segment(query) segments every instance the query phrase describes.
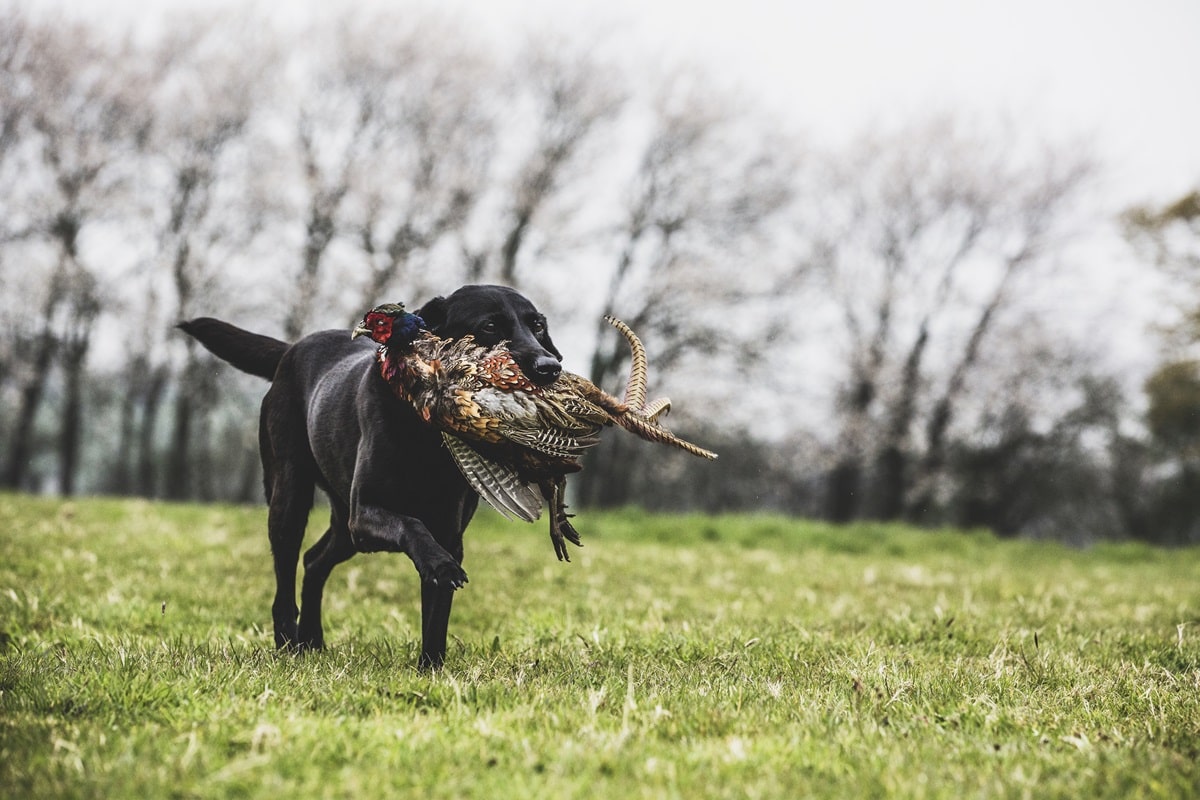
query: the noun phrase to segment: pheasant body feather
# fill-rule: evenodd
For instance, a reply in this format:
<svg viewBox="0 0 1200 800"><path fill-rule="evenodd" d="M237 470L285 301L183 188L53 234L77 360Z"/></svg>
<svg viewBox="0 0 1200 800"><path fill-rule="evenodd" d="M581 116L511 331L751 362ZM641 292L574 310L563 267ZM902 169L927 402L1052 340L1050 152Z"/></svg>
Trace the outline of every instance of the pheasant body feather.
<svg viewBox="0 0 1200 800"><path fill-rule="evenodd" d="M599 442L601 428L615 423L646 440L670 444L702 457L713 459L716 455L676 437L657 421L671 406L667 399L645 403L646 360L640 341L623 322L606 317L629 340L634 357L624 402L578 375L563 371L551 385L540 386L528 380L503 342L493 347L481 346L470 336L446 340L422 329L398 303L375 308L355 330L355 335L370 334L380 345L376 355L380 373L398 397L410 404L426 422L441 430L449 452L467 481L482 498L504 515L533 522L541 513L543 498L551 505L551 537L560 560L569 560L563 540L581 544L564 506L565 475L581 470L580 455Z"/></svg>

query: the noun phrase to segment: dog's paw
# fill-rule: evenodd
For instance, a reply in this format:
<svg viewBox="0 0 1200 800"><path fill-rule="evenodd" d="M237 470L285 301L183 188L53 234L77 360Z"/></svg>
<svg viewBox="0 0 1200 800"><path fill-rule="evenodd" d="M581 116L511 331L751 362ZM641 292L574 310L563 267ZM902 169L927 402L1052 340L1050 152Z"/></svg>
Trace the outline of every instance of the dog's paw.
<svg viewBox="0 0 1200 800"><path fill-rule="evenodd" d="M325 646L322 626L318 620L315 624L302 616L297 628L297 639L296 644L301 652L322 650Z"/></svg>
<svg viewBox="0 0 1200 800"><path fill-rule="evenodd" d="M276 620L274 627L274 635L275 647L280 650L295 650L298 641L297 626L294 621L286 620Z"/></svg>
<svg viewBox="0 0 1200 800"><path fill-rule="evenodd" d="M449 561L430 570L427 575L422 575L422 580L436 586L447 586L453 590L461 588L469 581L465 572L457 562Z"/></svg>

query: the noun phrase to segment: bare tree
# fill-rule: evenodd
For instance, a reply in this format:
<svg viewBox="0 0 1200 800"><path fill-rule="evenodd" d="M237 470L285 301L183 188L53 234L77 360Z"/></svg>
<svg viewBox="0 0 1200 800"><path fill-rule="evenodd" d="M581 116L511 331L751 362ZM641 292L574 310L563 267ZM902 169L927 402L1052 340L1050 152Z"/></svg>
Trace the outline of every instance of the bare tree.
<svg viewBox="0 0 1200 800"><path fill-rule="evenodd" d="M161 179L154 188L156 249L147 286L147 306L158 312L146 315L147 328L130 337L133 359L145 371L135 375L125 402L142 404L142 423L151 427L139 440L150 446L162 396L168 386L159 330L166 331L174 321L193 316L226 286L225 262L231 254L247 246L258 229L261 209L237 199L246 190L239 156L245 157L247 128L264 99L261 76L270 72L275 60L269 47L242 40L235 20L216 20L193 19L162 39L148 58L153 90L148 98L155 115L145 143L145 158ZM183 338L184 356L176 361L173 424L165 473L166 496L183 499L193 492L195 427L204 425L204 416L215 395L210 369L190 338ZM152 459L149 453L142 451L142 464Z"/></svg>
<svg viewBox="0 0 1200 800"><path fill-rule="evenodd" d="M65 381L63 407L59 437L59 489L63 495L75 494L82 446L84 383L84 363L91 346L94 323L101 310L100 293L90 283L95 280L89 273L81 273L71 290L72 296L69 302L71 321L60 341L60 355Z"/></svg>
<svg viewBox="0 0 1200 800"><path fill-rule="evenodd" d="M749 309L779 288L764 256L782 229L780 213L791 201L797 154L791 141L765 136L752 138L738 125L746 119L730 100L703 91L695 75L681 74L666 82L657 97L650 126L627 189L617 241L616 257L603 298L603 311L623 318L645 337L657 372L667 372L687 358L703 353L703 369L725 372L731 384L753 364L771 336L748 315L735 326L727 309ZM601 505L629 501L628 471L618 467L628 458L616 441L594 455L582 486L583 501ZM599 337L592 356L590 376L599 385L613 384L627 353L612 337ZM745 263L756 263L755 274L746 274Z"/></svg>
<svg viewBox="0 0 1200 800"><path fill-rule="evenodd" d="M1109 435L1133 455L1105 473L1109 449L1075 471L1076 508L1097 495L1085 480L1137 473L1149 456L1119 434L1119 407L1105 383L1077 370L1050 368L1020 379L1028 394L998 408L981 400L1039 348L1071 361L1047 343L1014 350L1015 321L1061 251L1062 223L1089 172L1086 161L941 119L865 139L822 160L820 182L809 182L815 160L751 108L717 91L703 72L639 70L637 82L589 49L550 40L499 62L453 21L381 12L330 15L301 37L263 26L190 18L139 51L68 23L40 24L20 12L0 19L0 391L5 482L28 488L55 479L65 492L83 488L101 447L117 447L103 488L199 497L251 494L257 470L246 456L255 393L167 331L177 318L207 313L277 322L289 339L383 299L413 299L453 277L538 287L542 307L590 319L607 310L631 323L649 347L654 382L676 396L675 427L704 426L740 477L654 459L670 488L655 499L718 508L757 501L799 512L821 507L830 517L991 518L1011 530L1036 530L1039 500L1005 458L1044 472L1091 453L1096 435ZM611 436L589 458L580 498L596 505L645 500L635 483L651 469L629 442ZM1197 202L1189 195L1167 209L1130 213L1142 245L1190 270ZM607 329L564 319L555 336L583 343L592 379L614 389L627 353ZM1194 363L1157 380L1156 419L1178 392L1195 393ZM85 436L100 412L119 422L109 442ZM1114 502L1130 520L1155 518L1127 494ZM109 265L115 239L122 253L144 253L135 270ZM823 412L793 391L810 384ZM1052 386L1048 375L1070 372L1071 387ZM100 335L118 337L123 348L93 346ZM250 279L237 268L253 261L264 266ZM1188 424L1190 407L1177 409L1172 424ZM268 32L249 43L237 31Z"/></svg>
<svg viewBox="0 0 1200 800"><path fill-rule="evenodd" d="M395 286L403 284L409 293L425 289L411 263L414 258L428 254L464 225L486 187L495 137L493 64L465 41L457 41L432 19L419 19L408 26L390 25L382 36L377 25L345 46L351 49L346 67L361 84L379 86L379 108L366 132L355 165L354 181L347 198L347 226L366 259L361 306L367 308L381 301Z"/></svg>
<svg viewBox="0 0 1200 800"><path fill-rule="evenodd" d="M823 192L822 223L810 227L822 231L812 249L814 266L840 310L846 333L848 376L840 395L838 457L829 477L826 514L840 521L866 513L887 519L906 514L919 516L933 504L936 481L945 465L948 429L1000 315L1019 300L1018 283L1048 265L1061 246L1062 219L1092 171L1089 160L1047 150L1027 159L1016 142L987 139L967 132L954 119L940 118L878 140L867 140L830 170L830 186ZM914 428L923 415L923 440L914 440ZM871 492L867 485L868 470L874 471Z"/></svg>
<svg viewBox="0 0 1200 800"><path fill-rule="evenodd" d="M27 29L27 46L21 59L12 61L9 79L26 86L29 106L22 120L15 123L10 135L19 136L36 148L37 160L26 163L25 181L34 170L39 176L33 208L16 238L46 242L53 261L42 289L40 331L21 393L21 400L4 478L6 485L19 486L25 483L33 426L57 350L61 347L68 395L60 432L60 483L64 491L72 490L80 436L79 383L91 340L91 330L101 304L98 282L81 254L81 238L86 227L106 215L125 179L118 167L143 132L146 120L137 103L140 86L123 68L120 50L105 43L83 26L66 24L37 24Z"/></svg>
<svg viewBox="0 0 1200 800"><path fill-rule="evenodd" d="M530 44L515 64L511 103L518 113L508 115L511 122L531 123L530 131L513 123L512 139L523 144L513 157L517 168L501 185L503 208L498 238L481 247L464 247L469 280L477 281L492 275L503 284L519 286L520 257L536 222L589 165L587 158L600 137L619 116L627 101L627 93L615 70L588 53L572 49L559 40Z"/></svg>
<svg viewBox="0 0 1200 800"><path fill-rule="evenodd" d="M34 101L32 87L28 77L29 70L30 48L34 46L37 35L34 27L19 9L9 9L0 22L0 167L6 165L21 143L26 140L27 125L31 114ZM5 219L4 228L0 228L0 241L5 241L15 232L7 229L10 221Z"/></svg>
<svg viewBox="0 0 1200 800"><path fill-rule="evenodd" d="M384 110L383 79L376 65L361 62L355 58L355 33L350 19L341 19L307 32L301 45L304 57L296 65L306 72L293 117L295 154L300 168L303 224L303 243L299 265L288 283L290 296L285 298L284 337L294 341L306 332L321 291L327 252L343 227L343 206L357 176L364 173L370 166L359 166Z"/></svg>

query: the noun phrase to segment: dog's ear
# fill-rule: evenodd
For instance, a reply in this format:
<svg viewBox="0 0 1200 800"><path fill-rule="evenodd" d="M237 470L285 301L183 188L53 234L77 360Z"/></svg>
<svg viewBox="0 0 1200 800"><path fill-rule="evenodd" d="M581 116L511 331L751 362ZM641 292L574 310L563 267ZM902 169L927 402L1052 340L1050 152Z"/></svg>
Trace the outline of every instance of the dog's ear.
<svg viewBox="0 0 1200 800"><path fill-rule="evenodd" d="M438 296L429 301L415 313L424 320L427 328L436 334L446 322L448 303L444 297Z"/></svg>

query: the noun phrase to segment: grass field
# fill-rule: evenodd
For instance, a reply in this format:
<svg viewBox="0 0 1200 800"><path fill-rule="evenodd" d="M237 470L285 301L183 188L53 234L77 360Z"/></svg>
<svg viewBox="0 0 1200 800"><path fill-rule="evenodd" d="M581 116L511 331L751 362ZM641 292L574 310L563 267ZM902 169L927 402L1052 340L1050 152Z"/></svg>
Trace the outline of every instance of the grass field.
<svg viewBox="0 0 1200 800"><path fill-rule="evenodd" d="M326 600L327 651L298 658L272 651L268 611L272 583L262 509L171 505L103 500L63 502L0 494L0 795L7 797L381 797L566 798L749 797L1195 797L1200 789L1200 553L1111 544L1079 552L1051 544L998 541L987 535L880 527L840 528L770 517L680 517L586 513L576 520L588 543L571 564L556 563L543 525L524 526L483 513L467 536L469 584L456 599L448 667L434 676L415 671L419 618L416 572L403 556L359 556L333 573Z"/></svg>

